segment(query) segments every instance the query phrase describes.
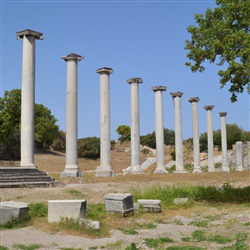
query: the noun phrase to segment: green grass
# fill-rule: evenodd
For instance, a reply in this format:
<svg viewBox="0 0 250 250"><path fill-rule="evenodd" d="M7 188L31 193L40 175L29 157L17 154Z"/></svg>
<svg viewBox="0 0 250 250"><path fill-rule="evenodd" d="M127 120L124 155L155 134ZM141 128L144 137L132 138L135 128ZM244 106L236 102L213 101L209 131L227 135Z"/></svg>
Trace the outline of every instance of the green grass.
<svg viewBox="0 0 250 250"><path fill-rule="evenodd" d="M122 229L124 230L120 230L125 234L130 235L134 235L139 234L136 230L132 229Z"/></svg>
<svg viewBox="0 0 250 250"><path fill-rule="evenodd" d="M171 239L166 237L162 237L160 238L155 239L153 238L146 238L144 239L145 243L148 247L154 248L165 243L171 243L175 241Z"/></svg>
<svg viewBox="0 0 250 250"><path fill-rule="evenodd" d="M81 248L60 248L60 250L84 250Z"/></svg>
<svg viewBox="0 0 250 250"><path fill-rule="evenodd" d="M215 235L210 237L209 236L208 241L215 242L219 244L223 244L233 241L229 238L227 238L219 235Z"/></svg>
<svg viewBox="0 0 250 250"><path fill-rule="evenodd" d="M0 225L0 230L5 229L12 229L24 227L29 225L30 223L30 218L22 219L20 219L16 217L12 217L10 220L1 226Z"/></svg>
<svg viewBox="0 0 250 250"><path fill-rule="evenodd" d="M226 183L220 187L212 185L213 186L199 186L183 187L157 186L144 190L137 189L133 189L129 192L133 193L133 197L136 202L139 199L160 199L162 202L162 204L168 207L174 207L173 202L174 198L181 198L186 197L190 199L190 201L198 201L218 202L239 203L250 203L250 186L241 188L239 187L232 187L230 184ZM186 206L191 206L192 202L189 204Z"/></svg>
<svg viewBox="0 0 250 250"><path fill-rule="evenodd" d="M205 233L205 232L201 230L197 230L193 232L192 235L193 239L198 242L205 241L206 240Z"/></svg>
<svg viewBox="0 0 250 250"><path fill-rule="evenodd" d="M140 249L136 247L136 243L131 243L130 246L126 247L125 250L138 250Z"/></svg>
<svg viewBox="0 0 250 250"><path fill-rule="evenodd" d="M20 244L14 244L11 246L15 249L22 250L34 250L38 249L42 247L42 245L38 244L32 244L28 245Z"/></svg>
<svg viewBox="0 0 250 250"><path fill-rule="evenodd" d="M211 221L207 220L199 220L201 221L194 220L196 221L192 221L191 224L192 225L199 227L207 227L209 222Z"/></svg>
<svg viewBox="0 0 250 250"><path fill-rule="evenodd" d="M41 217L47 217L48 215L48 206L42 203L32 203L28 205L29 209L29 215L32 217L30 218Z"/></svg>
<svg viewBox="0 0 250 250"><path fill-rule="evenodd" d="M0 245L0 250L9 250L9 248L5 247Z"/></svg>
<svg viewBox="0 0 250 250"><path fill-rule="evenodd" d="M89 219L102 222L105 220L106 216L106 212L105 205L101 203L96 203L98 204L87 204L87 207L86 218Z"/></svg>
<svg viewBox="0 0 250 250"><path fill-rule="evenodd" d="M107 249L115 249L113 250L121 249L122 245L123 245L123 241L121 240L119 240L113 243L110 243L103 247L100 248Z"/></svg>
<svg viewBox="0 0 250 250"><path fill-rule="evenodd" d="M73 189L69 190L66 191L66 192L71 195L77 198L82 198L82 199L86 197L85 194L84 194L81 192L77 190Z"/></svg>

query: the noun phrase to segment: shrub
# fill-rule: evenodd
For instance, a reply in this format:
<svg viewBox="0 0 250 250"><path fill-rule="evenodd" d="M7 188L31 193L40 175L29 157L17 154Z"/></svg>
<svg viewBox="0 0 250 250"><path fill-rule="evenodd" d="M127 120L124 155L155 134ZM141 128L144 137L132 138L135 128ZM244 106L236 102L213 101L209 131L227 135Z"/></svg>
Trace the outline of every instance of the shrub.
<svg viewBox="0 0 250 250"><path fill-rule="evenodd" d="M89 137L85 138L82 138L78 140L78 157L83 158L85 158L96 159L100 157L100 138L94 137Z"/></svg>
<svg viewBox="0 0 250 250"><path fill-rule="evenodd" d="M29 216L30 214L31 218L38 217L47 217L48 215L48 208L45 204L41 203L33 203L32 205L32 203L28 205L29 209Z"/></svg>

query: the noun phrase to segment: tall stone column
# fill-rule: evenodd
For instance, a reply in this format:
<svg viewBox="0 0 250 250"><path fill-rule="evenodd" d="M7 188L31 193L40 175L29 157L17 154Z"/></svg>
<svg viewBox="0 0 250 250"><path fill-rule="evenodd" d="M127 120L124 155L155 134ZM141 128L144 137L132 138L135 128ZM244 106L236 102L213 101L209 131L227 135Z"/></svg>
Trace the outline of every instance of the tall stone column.
<svg viewBox="0 0 250 250"><path fill-rule="evenodd" d="M244 171L243 160L243 146L242 141L236 141L236 171Z"/></svg>
<svg viewBox="0 0 250 250"><path fill-rule="evenodd" d="M131 117L131 173L139 173L140 171L140 126L139 105L139 84L144 82L141 78L131 78L126 81L130 84L130 91L131 101L130 105Z"/></svg>
<svg viewBox="0 0 250 250"><path fill-rule="evenodd" d="M72 53L61 58L67 62L67 72L66 95L66 163L64 171L61 173L61 177L66 177L68 176L77 177L82 175L79 170L78 163L78 141L77 143L78 135L78 62L82 60L85 57Z"/></svg>
<svg viewBox="0 0 250 250"><path fill-rule="evenodd" d="M208 149L208 172L214 172L214 152L213 135L212 117L212 110L214 107L214 105L208 105L203 107L206 111L207 115L207 131Z"/></svg>
<svg viewBox="0 0 250 250"><path fill-rule="evenodd" d="M221 137L222 155L222 162L221 171L226 172L230 172L228 160L227 147L227 141L226 124L226 117L227 113L225 112L220 112L219 115L220 115L221 127Z"/></svg>
<svg viewBox="0 0 250 250"><path fill-rule="evenodd" d="M155 132L156 136L156 142L157 166L153 173L168 173L168 172L165 167L164 150L164 131L163 112L162 93L162 91L166 91L166 87L164 86L154 86L156 87L152 87L152 89L155 93L155 120L156 128Z"/></svg>
<svg viewBox="0 0 250 250"><path fill-rule="evenodd" d="M113 69L111 68L104 67L97 70L95 71L100 74L100 152L100 166L98 166L96 172L95 170L95 175L98 176L114 176L115 174L110 164L110 146L111 148L110 141L110 84L109 75L113 73Z"/></svg>
<svg viewBox="0 0 250 250"><path fill-rule="evenodd" d="M174 109L175 115L174 113L175 119L175 145L176 165L176 171L175 169L174 173L187 173L187 170L186 172L184 167L183 152L183 144L182 125L182 113L181 102L181 98L183 94L182 92L177 92L175 93L169 93L171 94L174 101Z"/></svg>
<svg viewBox="0 0 250 250"><path fill-rule="evenodd" d="M35 39L43 40L43 33L42 33L27 29L16 33L18 40L23 38L23 48L22 71L22 89L21 112L21 164L20 162L21 167L30 168L36 168L34 161L34 115L35 93Z"/></svg>
<svg viewBox="0 0 250 250"><path fill-rule="evenodd" d="M198 102L201 100L197 97L193 97L188 100L192 105L192 119L193 145L194 162L194 166L193 173L199 173L203 171L201 171L200 162L200 149L199 138L199 134L198 115Z"/></svg>

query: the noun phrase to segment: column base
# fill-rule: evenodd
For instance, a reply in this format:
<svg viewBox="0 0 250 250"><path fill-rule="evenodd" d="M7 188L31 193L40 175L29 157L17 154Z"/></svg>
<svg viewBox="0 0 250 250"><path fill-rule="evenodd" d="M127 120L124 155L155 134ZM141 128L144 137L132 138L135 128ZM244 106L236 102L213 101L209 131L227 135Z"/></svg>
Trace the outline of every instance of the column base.
<svg viewBox="0 0 250 250"><path fill-rule="evenodd" d="M226 167L221 166L220 171L223 172L230 172L230 168L228 166Z"/></svg>
<svg viewBox="0 0 250 250"><path fill-rule="evenodd" d="M236 166L236 171L244 171L245 170L243 166L238 166L237 168Z"/></svg>
<svg viewBox="0 0 250 250"><path fill-rule="evenodd" d="M190 172L183 170L176 170L172 172L176 174L182 173L186 173L185 174Z"/></svg>
<svg viewBox="0 0 250 250"><path fill-rule="evenodd" d="M169 172L163 167L157 167L153 172L153 174L166 174Z"/></svg>
<svg viewBox="0 0 250 250"><path fill-rule="evenodd" d="M25 163L20 163L20 167L22 167L28 169L37 169L37 166L36 165L32 163L27 163L29 164Z"/></svg>
<svg viewBox="0 0 250 250"><path fill-rule="evenodd" d="M100 169L96 169L98 170L95 170L95 176L98 177L112 177L116 176L116 174L113 170L107 169L102 169L104 170Z"/></svg>
<svg viewBox="0 0 250 250"><path fill-rule="evenodd" d="M202 170L199 168L194 168L192 172L193 173L202 173Z"/></svg>
<svg viewBox="0 0 250 250"><path fill-rule="evenodd" d="M75 165L72 167L66 165L65 169L64 170L60 175L61 178L68 177L80 177L84 176L83 172L80 172L78 166L76 167Z"/></svg>

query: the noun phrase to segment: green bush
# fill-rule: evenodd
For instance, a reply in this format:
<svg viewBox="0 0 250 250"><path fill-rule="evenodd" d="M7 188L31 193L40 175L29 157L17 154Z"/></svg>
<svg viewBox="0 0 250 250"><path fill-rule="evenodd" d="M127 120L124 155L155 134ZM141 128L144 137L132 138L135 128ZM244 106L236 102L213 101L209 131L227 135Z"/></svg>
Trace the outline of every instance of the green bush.
<svg viewBox="0 0 250 250"><path fill-rule="evenodd" d="M83 158L96 159L100 157L100 138L94 137L88 137L86 138L82 138L78 140L78 157Z"/></svg>
<svg viewBox="0 0 250 250"><path fill-rule="evenodd" d="M28 205L29 209L29 216L30 214L31 218L38 217L47 217L48 215L48 209L47 205L46 205L42 203L32 203Z"/></svg>

